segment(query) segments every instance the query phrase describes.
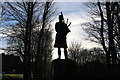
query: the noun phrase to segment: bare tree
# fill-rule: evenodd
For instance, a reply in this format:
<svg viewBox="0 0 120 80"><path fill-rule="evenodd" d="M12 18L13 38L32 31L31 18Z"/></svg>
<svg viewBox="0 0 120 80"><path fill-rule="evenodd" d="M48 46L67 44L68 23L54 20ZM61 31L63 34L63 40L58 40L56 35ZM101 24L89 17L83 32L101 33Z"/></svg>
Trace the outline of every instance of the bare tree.
<svg viewBox="0 0 120 80"><path fill-rule="evenodd" d="M118 26L119 28L118 23L119 19L117 19L117 15L115 15L119 12L117 10L118 6L115 5L119 3L117 2L98 2L96 3L90 3L86 4L90 9L89 15L90 13L91 17L91 22L89 22L85 24L86 28L83 29L88 33L88 39L94 42L98 42L97 43L102 45L103 48L106 53L106 58L108 66L110 66L110 62L111 58L110 56L112 56L112 63L115 64L116 64L117 52L116 52L119 39L117 37L119 36L115 34L119 34L118 30L119 30Z"/></svg>
<svg viewBox="0 0 120 80"><path fill-rule="evenodd" d="M82 48L81 43L76 42L72 42L68 50L69 52L69 58L81 65L85 64L87 62L91 62L96 60L102 62L100 63L105 63L105 54L102 49L98 48L86 49Z"/></svg>
<svg viewBox="0 0 120 80"><path fill-rule="evenodd" d="M51 30L49 28L51 27L50 24L52 20L52 16L55 12L55 10L52 2L5 2L3 6L3 12L2 19L4 23L8 23L5 25L9 27L5 27L2 31L2 35L3 34L7 35L7 38L9 46L6 50L11 51L16 51L16 53L19 53L23 58L24 63L25 67L24 80L30 80L31 78L31 67L34 67L32 66L31 65L31 61L33 61L33 63L40 62L35 65L33 64L35 69L37 73L34 74L38 75L37 74L39 75L38 71L42 69L44 67L42 64L42 59L44 58L46 62L43 62L44 63L47 65L47 64L51 58L50 53L48 55L48 51L51 52L52 50L51 46L52 40L51 36L52 34ZM9 22L12 22L12 23L13 24L9 24ZM42 72L43 71L40 71L40 75ZM41 51L44 50L44 52ZM40 58L40 59L37 58L41 57ZM43 46L40 45L42 44ZM36 66L39 65L40 65L40 66ZM15 21L13 22L11 21ZM41 67L41 65L43 66ZM41 77L42 75L41 75L40 76ZM38 76L37 78L39 78ZM47 41L48 40L50 41Z"/></svg>
<svg viewBox="0 0 120 80"><path fill-rule="evenodd" d="M79 59L80 51L83 50L81 43L75 42L71 42L71 45L70 45L68 50L70 59L72 59L74 61L79 63Z"/></svg>

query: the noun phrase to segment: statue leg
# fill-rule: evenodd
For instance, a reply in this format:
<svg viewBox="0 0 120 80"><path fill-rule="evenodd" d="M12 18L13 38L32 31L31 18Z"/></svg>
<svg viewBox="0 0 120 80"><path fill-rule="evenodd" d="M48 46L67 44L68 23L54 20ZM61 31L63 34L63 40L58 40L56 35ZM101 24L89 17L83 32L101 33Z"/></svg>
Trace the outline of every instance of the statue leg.
<svg viewBox="0 0 120 80"><path fill-rule="evenodd" d="M64 48L64 51L65 59L68 59L67 48Z"/></svg>
<svg viewBox="0 0 120 80"><path fill-rule="evenodd" d="M58 58L61 59L61 50L62 49L58 48Z"/></svg>

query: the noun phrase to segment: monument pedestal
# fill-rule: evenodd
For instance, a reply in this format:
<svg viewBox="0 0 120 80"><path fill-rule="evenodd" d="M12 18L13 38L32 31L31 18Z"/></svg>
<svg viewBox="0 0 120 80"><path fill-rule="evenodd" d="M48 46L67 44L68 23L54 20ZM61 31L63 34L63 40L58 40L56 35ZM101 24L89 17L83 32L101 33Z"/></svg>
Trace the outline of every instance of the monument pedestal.
<svg viewBox="0 0 120 80"><path fill-rule="evenodd" d="M52 80L74 80L76 75L76 66L75 62L69 59L56 59L52 61Z"/></svg>

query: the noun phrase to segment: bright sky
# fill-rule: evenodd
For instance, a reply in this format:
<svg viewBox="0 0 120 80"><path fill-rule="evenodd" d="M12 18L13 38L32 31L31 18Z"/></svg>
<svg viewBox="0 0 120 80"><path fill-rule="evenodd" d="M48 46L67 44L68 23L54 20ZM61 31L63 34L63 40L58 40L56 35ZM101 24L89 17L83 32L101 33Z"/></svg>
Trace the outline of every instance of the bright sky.
<svg viewBox="0 0 120 80"><path fill-rule="evenodd" d="M82 47L86 48L90 48L99 46L98 44L92 43L88 41L84 40L85 36L85 33L82 29L81 24L87 22L83 19L86 19L88 17L86 13L86 8L83 4L83 2L60 2L56 3L57 8L58 6L59 13L62 11L66 22L67 18L68 18L71 23L72 23L70 27L69 27L71 31L67 36L67 40L68 46L69 48L70 43L74 41L77 41L82 42ZM57 49L54 49L53 53L54 51L53 59L56 58L57 58ZM54 26L57 21L58 23L58 16L57 16L53 23L53 28L56 27ZM54 33L53 35L55 39L55 35L56 33L54 29ZM64 54L62 51L62 58L64 58L63 55Z"/></svg>
<svg viewBox="0 0 120 80"><path fill-rule="evenodd" d="M92 43L88 41L86 41L84 40L85 36L84 37L85 33L82 29L81 26L81 24L85 22L85 21L84 19L88 17L85 10L86 10L86 8L83 4L83 2L56 2L56 7L58 7L59 13L62 11L66 22L67 18L70 20L68 21L72 23L70 27L69 27L71 31L67 36L67 40L68 46L69 48L70 43L73 41L77 41L82 42L82 47L87 48L97 47L98 45L99 44ZM54 49L53 54L54 52L53 56L53 60L55 58L57 58L57 49ZM58 14L52 24L53 24L53 28L55 27L55 23L58 22L58 15L60 14ZM6 45L5 42L2 41L4 40L0 41L0 48ZM55 29L54 31L53 38L55 38L55 33L56 35ZM0 51L1 54L3 52L1 51ZM63 56L63 51L62 54ZM0 36L2 36L1 34ZM54 42L53 43L54 45Z"/></svg>

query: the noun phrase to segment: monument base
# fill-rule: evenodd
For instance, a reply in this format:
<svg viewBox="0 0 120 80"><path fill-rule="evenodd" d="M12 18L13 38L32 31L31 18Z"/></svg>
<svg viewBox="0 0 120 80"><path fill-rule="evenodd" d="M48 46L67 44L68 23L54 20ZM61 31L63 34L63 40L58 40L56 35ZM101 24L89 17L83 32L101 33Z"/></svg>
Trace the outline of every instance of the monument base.
<svg viewBox="0 0 120 80"><path fill-rule="evenodd" d="M76 75L76 63L73 61L69 59L56 59L52 61L52 80L74 80Z"/></svg>

